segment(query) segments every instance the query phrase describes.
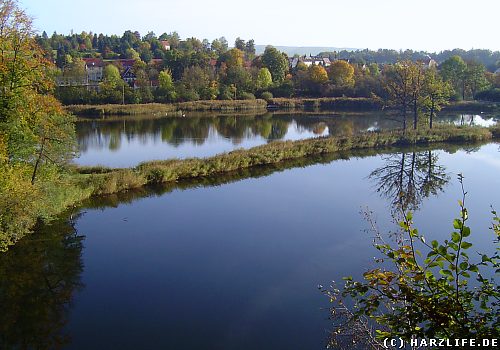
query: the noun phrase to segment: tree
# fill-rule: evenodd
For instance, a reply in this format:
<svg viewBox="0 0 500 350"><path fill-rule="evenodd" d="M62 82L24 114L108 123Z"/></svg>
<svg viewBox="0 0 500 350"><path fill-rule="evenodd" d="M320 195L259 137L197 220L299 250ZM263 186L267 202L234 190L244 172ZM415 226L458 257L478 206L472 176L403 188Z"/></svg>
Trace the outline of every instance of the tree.
<svg viewBox="0 0 500 350"><path fill-rule="evenodd" d="M81 59L80 58L76 58L72 60L72 61L67 67L64 72L64 75L68 77L72 77L74 79L83 80L86 76L85 62Z"/></svg>
<svg viewBox="0 0 500 350"><path fill-rule="evenodd" d="M272 85L272 78L271 74L267 68L260 68L258 72L255 85L258 90L264 90L268 88L268 87Z"/></svg>
<svg viewBox="0 0 500 350"><path fill-rule="evenodd" d="M244 40L239 37L235 39L235 48L240 50L243 51L245 50L246 45L245 40Z"/></svg>
<svg viewBox="0 0 500 350"><path fill-rule="evenodd" d="M222 82L227 86L234 86L235 89L237 89L238 94L233 94L237 96L241 97L244 92L254 92L254 86L252 76L248 70L243 67L235 66L234 67L230 67L226 70L225 75L222 79Z"/></svg>
<svg viewBox="0 0 500 350"><path fill-rule="evenodd" d="M226 39L223 37L221 37L221 38L213 40L211 44L211 48L213 52L214 50L219 56L226 52L228 48L228 44Z"/></svg>
<svg viewBox="0 0 500 350"><path fill-rule="evenodd" d="M274 82L278 84L282 83L285 80L286 74L288 71L288 61L286 55L275 48L271 46L267 46L262 57L262 63L264 67L268 68L272 76Z"/></svg>
<svg viewBox="0 0 500 350"><path fill-rule="evenodd" d="M330 66L328 72L330 80L336 85L343 86L353 86L355 82L354 77L354 68L351 64L346 61L342 60L335 60Z"/></svg>
<svg viewBox="0 0 500 350"><path fill-rule="evenodd" d="M483 64L475 61L467 61L467 67L465 72L465 76L466 84L469 91L470 89L472 99L476 98L477 93L488 88L489 87L489 83L486 78L485 74L486 70Z"/></svg>
<svg viewBox="0 0 500 350"><path fill-rule="evenodd" d="M164 70L159 73L158 81L159 79L159 89L158 93L168 101L175 101L177 96L171 73L169 70Z"/></svg>
<svg viewBox="0 0 500 350"><path fill-rule="evenodd" d="M228 68L235 67L242 67L243 65L243 60L244 56L243 52L239 49L238 48L234 48L222 54L221 60L226 63L226 64Z"/></svg>
<svg viewBox="0 0 500 350"><path fill-rule="evenodd" d="M52 187L47 184L56 180L61 169L74 154L75 150L74 126L71 117L64 112L61 105L51 94L53 86L50 77L54 68L45 58L35 39L30 18L19 8L15 0L5 0L0 3L0 171L2 175L0 185L0 250L5 250L7 246L19 239L28 231L38 217L49 211L52 198L42 196Z"/></svg>
<svg viewBox="0 0 500 350"><path fill-rule="evenodd" d="M460 94L463 100L465 100L466 86L466 75L467 66L463 59L459 56L456 55L449 58L443 62L440 66L440 73L444 81L449 82L453 88L456 94Z"/></svg>
<svg viewBox="0 0 500 350"><path fill-rule="evenodd" d="M319 65L311 65L308 70L309 76L309 78L313 83L318 84L322 84L328 81L328 75L324 67Z"/></svg>
<svg viewBox="0 0 500 350"><path fill-rule="evenodd" d="M103 77L104 81L114 88L115 87L119 85L122 81L121 76L119 70L116 66L112 64L109 64L104 67L103 72Z"/></svg>
<svg viewBox="0 0 500 350"><path fill-rule="evenodd" d="M406 121L407 114L413 104L414 88L415 64L410 61L401 61L389 67L385 70L385 87L389 95L389 103L398 108L401 114L403 121L403 130L406 130L407 119Z"/></svg>
<svg viewBox="0 0 500 350"><path fill-rule="evenodd" d="M127 48L129 49L126 49L124 58L137 60L141 60L140 55L136 50L132 48Z"/></svg>
<svg viewBox="0 0 500 350"><path fill-rule="evenodd" d="M246 44L244 49L246 56L247 60L252 60L255 56L255 43L253 39L250 39Z"/></svg>
<svg viewBox="0 0 500 350"><path fill-rule="evenodd" d="M425 113L429 119L429 127L433 128L433 119L436 113L440 111L442 107L448 103L453 90L451 86L448 82L444 82L435 69L428 69L425 73L423 85L423 95L420 102Z"/></svg>
<svg viewBox="0 0 500 350"><path fill-rule="evenodd" d="M213 95L211 82L213 80L211 76L209 71L198 66L193 66L185 69L182 78L178 84L178 89L179 97L185 100L190 100L188 101L203 99L211 99Z"/></svg>

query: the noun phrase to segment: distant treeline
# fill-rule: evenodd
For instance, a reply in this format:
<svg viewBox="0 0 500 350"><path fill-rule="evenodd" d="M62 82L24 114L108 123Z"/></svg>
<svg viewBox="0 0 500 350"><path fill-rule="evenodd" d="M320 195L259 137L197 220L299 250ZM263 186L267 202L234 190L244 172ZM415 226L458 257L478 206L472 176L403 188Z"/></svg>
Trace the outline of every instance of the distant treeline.
<svg viewBox="0 0 500 350"><path fill-rule="evenodd" d="M363 50L356 50L352 51L344 50L336 52L321 52L317 56L328 57L331 59L342 59L365 64L373 63L384 64L393 64L399 61L406 60L410 60L415 61L428 59L429 57L433 59L439 64L454 56L459 56L466 61L474 61L480 63L485 66L488 71L493 72L500 67L500 52L483 49L472 49L467 51L462 49L445 50L437 53L433 53L429 52L408 50L400 51L388 49L370 50L367 49Z"/></svg>
<svg viewBox="0 0 500 350"><path fill-rule="evenodd" d="M392 96L387 82L391 77L387 74L397 62L417 62L425 68L437 70L443 80L452 86L451 99L460 100L480 100L499 101L500 74L495 73L500 63L500 53L487 50L455 50L429 54L425 52L385 50L373 51L369 50L330 52L323 52L316 56L297 56L291 57L269 45L262 55L256 55L254 41L237 38L232 49L224 37L213 40L191 38L181 39L176 32L164 33L157 37L152 31L143 36L139 33L128 30L122 36L87 33L64 35L55 33L50 37L44 32L35 39L43 49L47 58L55 63L58 68L56 97L65 104L124 104L185 102L203 100L252 100L259 98L269 101L274 97L299 97L312 98L333 97L376 98L387 102Z"/></svg>

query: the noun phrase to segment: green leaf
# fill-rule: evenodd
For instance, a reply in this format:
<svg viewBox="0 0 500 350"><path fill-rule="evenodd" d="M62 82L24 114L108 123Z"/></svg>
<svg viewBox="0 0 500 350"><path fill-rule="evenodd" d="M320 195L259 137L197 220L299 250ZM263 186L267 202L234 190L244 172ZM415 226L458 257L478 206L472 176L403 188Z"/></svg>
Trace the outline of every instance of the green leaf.
<svg viewBox="0 0 500 350"><path fill-rule="evenodd" d="M467 269L472 272L476 272L476 273L478 272L478 268L477 265L472 265Z"/></svg>
<svg viewBox="0 0 500 350"><path fill-rule="evenodd" d="M454 219L453 226L456 229L460 229L462 225L462 222L458 219Z"/></svg>
<svg viewBox="0 0 500 350"><path fill-rule="evenodd" d="M459 243L461 238L460 234L457 232L452 232L451 237L452 235L452 241L455 243Z"/></svg>
<svg viewBox="0 0 500 350"><path fill-rule="evenodd" d="M437 248L439 244L437 240L433 240L431 243L432 247L436 249Z"/></svg>
<svg viewBox="0 0 500 350"><path fill-rule="evenodd" d="M467 237L470 236L471 231L469 227L468 226L464 226L463 229L463 237Z"/></svg>
<svg viewBox="0 0 500 350"><path fill-rule="evenodd" d="M459 269L465 270L467 269L469 265L468 264L467 262L463 262L461 263L460 263L459 267L461 268Z"/></svg>
<svg viewBox="0 0 500 350"><path fill-rule="evenodd" d="M452 276L452 272L450 270L442 269L439 272L441 275Z"/></svg>
<svg viewBox="0 0 500 350"><path fill-rule="evenodd" d="M463 249L467 249L471 247L472 247L472 243L468 242L464 242L466 241L462 242L461 246Z"/></svg>

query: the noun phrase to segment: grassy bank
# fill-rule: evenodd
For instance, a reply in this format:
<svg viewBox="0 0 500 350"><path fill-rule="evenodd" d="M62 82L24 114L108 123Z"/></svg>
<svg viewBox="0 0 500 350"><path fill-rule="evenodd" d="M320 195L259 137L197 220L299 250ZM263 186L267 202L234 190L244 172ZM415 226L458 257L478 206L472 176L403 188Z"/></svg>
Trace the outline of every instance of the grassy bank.
<svg viewBox="0 0 500 350"><path fill-rule="evenodd" d="M267 104L266 100L257 99L255 100L221 100L199 101L186 102L169 104L152 103L148 104L136 104L120 105L116 104L96 105L72 105L64 107L67 111L78 116L92 117L115 116L120 115L122 116L127 115L150 114L158 116L178 116L187 111L235 111L258 110L266 110Z"/></svg>
<svg viewBox="0 0 500 350"><path fill-rule="evenodd" d="M339 97L337 98L273 98L267 102L261 99L249 100L219 100L197 101L166 104L157 103L120 105L116 104L96 105L72 105L64 107L67 111L78 116L97 118L96 117L112 116L143 115L149 114L160 117L169 116L179 116L187 112L200 111L198 112L209 111L227 112L236 111L263 111L267 109L278 110L299 110L352 111L372 111L383 110L384 102L378 98L359 98ZM495 112L500 111L500 103L477 101L461 101L452 103L443 110L450 111L477 112Z"/></svg>
<svg viewBox="0 0 500 350"><path fill-rule="evenodd" d="M132 169L84 168L76 168L78 174L74 177L83 188L91 188L92 195L110 194L135 188L150 184L155 184L202 177L231 172L236 170L277 163L287 160L350 150L377 149L394 146L425 145L435 143L470 143L487 141L499 136L498 128L492 129L476 127L465 127L443 126L430 130L416 132L410 131L404 134L400 131L395 131L376 133L365 133L349 137L331 137L311 139L296 141L279 141L245 150L238 150L204 159L195 158L182 160L170 160L145 162Z"/></svg>
<svg viewBox="0 0 500 350"><path fill-rule="evenodd" d="M275 98L270 100L269 107L279 109L299 109L312 110L316 109L335 110L355 110L362 111L381 110L383 106L383 100L376 98L359 98L340 97L336 98Z"/></svg>
<svg viewBox="0 0 500 350"><path fill-rule="evenodd" d="M500 112L500 103L491 102L483 101L456 101L458 102L453 102L443 108L444 111L473 112Z"/></svg>
<svg viewBox="0 0 500 350"><path fill-rule="evenodd" d="M103 209L107 207L116 207L120 204L127 203L131 203L138 199L154 196L160 196L178 189L191 189L201 187L215 187L236 182L250 178L260 178L272 175L272 174L296 168L302 168L319 164L328 164L336 160L347 160L351 158L363 158L387 154L385 155L407 152L419 152L439 150L444 150L449 153L454 153L470 144L450 143L435 143L424 145L411 145L407 147L387 147L376 149L372 148L368 149L350 150L331 153L321 154L298 158L288 159L280 162L246 168L195 178L191 178L175 181L166 182L159 184L147 185L125 191L118 192L103 196L92 196L82 202L79 207L84 208L96 208Z"/></svg>

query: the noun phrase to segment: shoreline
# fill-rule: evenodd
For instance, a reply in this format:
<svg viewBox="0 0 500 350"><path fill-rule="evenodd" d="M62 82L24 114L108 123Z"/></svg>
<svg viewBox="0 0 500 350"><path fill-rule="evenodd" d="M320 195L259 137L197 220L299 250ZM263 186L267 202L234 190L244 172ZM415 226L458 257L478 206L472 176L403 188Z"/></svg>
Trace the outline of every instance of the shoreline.
<svg viewBox="0 0 500 350"><path fill-rule="evenodd" d="M274 98L267 101L262 99L250 100L214 100L185 102L166 104L157 103L120 105L116 104L94 105L70 105L63 107L66 111L77 116L91 119L109 116L131 116L143 114L151 114L157 117L171 117L190 116L184 112L238 112L249 113L273 111L352 111L356 112L379 111L395 111L389 108L385 108L383 101L378 98L358 98L336 97L334 98ZM480 101L458 101L443 107L442 111L447 112L453 111L470 112L500 112L500 103Z"/></svg>

